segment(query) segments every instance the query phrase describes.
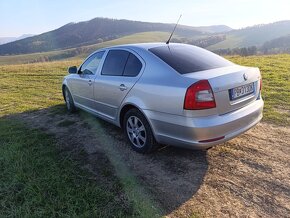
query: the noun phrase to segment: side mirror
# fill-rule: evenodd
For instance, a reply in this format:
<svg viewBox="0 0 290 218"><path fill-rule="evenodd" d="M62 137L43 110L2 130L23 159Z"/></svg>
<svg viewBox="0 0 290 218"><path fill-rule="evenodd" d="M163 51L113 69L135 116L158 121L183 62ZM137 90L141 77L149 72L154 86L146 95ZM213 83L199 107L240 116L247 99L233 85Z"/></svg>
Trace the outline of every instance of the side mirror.
<svg viewBox="0 0 290 218"><path fill-rule="evenodd" d="M73 66L68 68L68 73L71 74L77 74L78 69L77 68L76 66Z"/></svg>

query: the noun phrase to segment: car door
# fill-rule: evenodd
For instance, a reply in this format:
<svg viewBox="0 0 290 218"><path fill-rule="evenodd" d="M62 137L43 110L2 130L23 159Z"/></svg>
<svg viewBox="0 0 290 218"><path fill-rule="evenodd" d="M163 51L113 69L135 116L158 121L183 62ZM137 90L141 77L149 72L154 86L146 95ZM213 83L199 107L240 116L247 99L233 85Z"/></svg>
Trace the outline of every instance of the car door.
<svg viewBox="0 0 290 218"><path fill-rule="evenodd" d="M137 81L144 70L145 64L142 58L132 51L124 49L112 49L108 51L108 52L104 61L102 69L97 77L96 77L94 85L94 95L96 100L97 106L97 110L103 115L111 119L115 120L117 115L118 110L123 100L127 94Z"/></svg>
<svg viewBox="0 0 290 218"><path fill-rule="evenodd" d="M78 106L82 106L86 107L90 109L94 109L94 104L95 106L94 99L94 87L93 83L104 55L105 51L101 51L96 53L95 53L86 59L79 69L78 74L75 75L72 82L71 81L72 87L72 94L76 105Z"/></svg>

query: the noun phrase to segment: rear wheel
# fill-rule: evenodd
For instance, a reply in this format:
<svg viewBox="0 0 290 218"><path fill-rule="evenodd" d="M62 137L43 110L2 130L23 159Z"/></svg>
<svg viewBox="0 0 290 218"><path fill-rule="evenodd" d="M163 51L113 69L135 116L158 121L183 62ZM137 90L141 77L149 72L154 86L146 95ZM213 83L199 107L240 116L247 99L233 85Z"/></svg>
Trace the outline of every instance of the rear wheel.
<svg viewBox="0 0 290 218"><path fill-rule="evenodd" d="M136 151L140 153L148 153L152 152L156 147L157 149L158 144L155 139L153 133L149 124L144 115L137 109L130 109L125 115L123 124L123 128L127 137L131 144L131 147Z"/></svg>
<svg viewBox="0 0 290 218"><path fill-rule="evenodd" d="M70 92L66 86L64 91L66 106L68 111L71 112L71 113L76 111L76 107L75 106Z"/></svg>

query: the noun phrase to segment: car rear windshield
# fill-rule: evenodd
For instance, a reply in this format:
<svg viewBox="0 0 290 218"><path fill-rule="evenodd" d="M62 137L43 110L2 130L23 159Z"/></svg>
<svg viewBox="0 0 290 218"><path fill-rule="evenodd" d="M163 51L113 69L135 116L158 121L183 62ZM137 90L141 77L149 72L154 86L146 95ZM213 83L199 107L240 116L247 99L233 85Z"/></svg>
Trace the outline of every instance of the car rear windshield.
<svg viewBox="0 0 290 218"><path fill-rule="evenodd" d="M174 69L181 74L191 73L194 72L207 70L217 68L229 66L233 65L233 63L225 59L224 58L204 49L194 46L189 45L185 45L171 44L172 45L167 45L155 47L148 50L157 56L169 65Z"/></svg>

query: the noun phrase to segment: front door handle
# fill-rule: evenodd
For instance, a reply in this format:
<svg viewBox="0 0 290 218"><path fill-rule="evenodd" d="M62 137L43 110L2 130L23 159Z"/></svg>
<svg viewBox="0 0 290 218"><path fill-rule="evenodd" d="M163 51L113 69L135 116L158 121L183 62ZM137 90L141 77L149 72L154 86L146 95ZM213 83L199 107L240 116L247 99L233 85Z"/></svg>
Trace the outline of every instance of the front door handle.
<svg viewBox="0 0 290 218"><path fill-rule="evenodd" d="M123 84L122 83L119 87L120 90L122 91L127 90L127 87Z"/></svg>
<svg viewBox="0 0 290 218"><path fill-rule="evenodd" d="M92 85L92 80L88 80L89 87L90 86Z"/></svg>

